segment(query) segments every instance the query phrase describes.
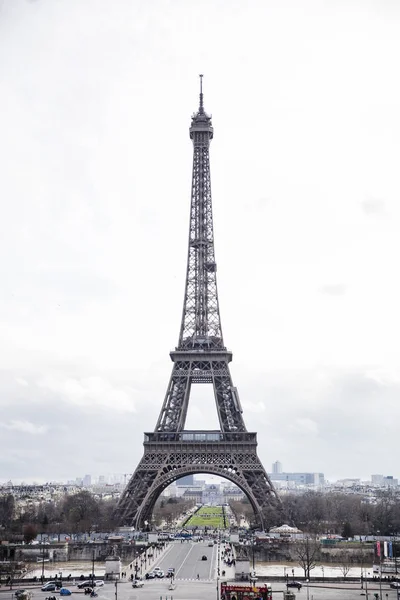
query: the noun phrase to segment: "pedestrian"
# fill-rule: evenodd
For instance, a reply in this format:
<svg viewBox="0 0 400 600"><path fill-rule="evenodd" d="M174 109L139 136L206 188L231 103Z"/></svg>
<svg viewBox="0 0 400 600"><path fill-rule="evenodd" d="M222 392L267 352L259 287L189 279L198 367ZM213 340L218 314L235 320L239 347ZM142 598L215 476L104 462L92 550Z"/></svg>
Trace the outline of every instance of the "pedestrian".
<svg viewBox="0 0 400 600"><path fill-rule="evenodd" d="M197 580L199 580L199 574L197 574Z"/></svg>

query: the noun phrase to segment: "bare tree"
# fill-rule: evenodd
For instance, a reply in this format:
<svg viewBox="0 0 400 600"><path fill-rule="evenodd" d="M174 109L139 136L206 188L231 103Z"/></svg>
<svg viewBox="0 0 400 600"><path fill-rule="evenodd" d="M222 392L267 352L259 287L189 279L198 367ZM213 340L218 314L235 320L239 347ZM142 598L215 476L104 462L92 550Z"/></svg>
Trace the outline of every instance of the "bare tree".
<svg viewBox="0 0 400 600"><path fill-rule="evenodd" d="M306 536L303 540L297 541L295 545L295 555L297 559L299 564L304 571L304 575L306 579L310 579L310 571L315 568L317 563L320 556L320 543L314 538L309 537L311 536Z"/></svg>
<svg viewBox="0 0 400 600"><path fill-rule="evenodd" d="M339 559L339 567L345 579L350 570L351 566L351 556L349 552L350 551L345 550L341 552L340 553L338 557Z"/></svg>

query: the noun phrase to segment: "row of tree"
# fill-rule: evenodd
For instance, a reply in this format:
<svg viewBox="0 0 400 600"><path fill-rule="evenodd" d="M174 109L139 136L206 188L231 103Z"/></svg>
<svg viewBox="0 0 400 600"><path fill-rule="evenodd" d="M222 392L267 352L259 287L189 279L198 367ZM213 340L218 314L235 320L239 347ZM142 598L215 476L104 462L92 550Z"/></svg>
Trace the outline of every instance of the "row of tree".
<svg viewBox="0 0 400 600"><path fill-rule="evenodd" d="M378 491L373 503L367 502L363 496L354 494L324 493L308 492L304 494L287 494L282 497L282 512L272 509L267 517L266 529L283 522L296 526L304 532L319 534L329 533L342 535L347 538L356 535L389 535L400 534L400 495L391 489L386 491ZM250 524L254 525L254 514L251 506L246 498L242 502L232 501L231 507L237 519L242 516L248 520Z"/></svg>
<svg viewBox="0 0 400 600"><path fill-rule="evenodd" d="M121 524L115 519L116 500L112 499L105 500L97 499L89 492L85 490L73 495L66 495L57 500L52 501L26 504L23 509L17 507L14 497L10 494L0 497L0 533L3 529L3 537L13 533L19 539L22 535L27 543L36 538L38 534L52 535L69 534L72 538L77 534L84 533L90 535L95 531L108 532L113 531ZM172 527L181 516L193 506L194 502L176 498L160 498L156 503L153 513L153 525L157 527L164 525Z"/></svg>
<svg viewBox="0 0 400 600"><path fill-rule="evenodd" d="M302 495L288 494L282 497L282 510L272 509L267 517L266 529L286 522L291 525L295 525L304 532L316 534L335 533L347 538L356 535L391 535L400 534L400 496L391 491L378 492L375 504L366 503L362 496L330 493L326 494L309 492ZM83 533L90 534L94 531L113 531L119 524L114 517L116 501L97 499L89 491L82 491L73 495L66 495L57 500L37 503L27 503L23 510L17 508L12 494L0 496L0 529L20 534L25 531L27 537L35 537L34 532L55 534L64 533L74 534ZM153 525L158 526L164 524L171 527L193 504L194 502L177 498L160 498L156 504L153 514ZM237 519L244 517L250 524L255 526L254 514L250 504L246 499L242 501L231 501L231 507Z"/></svg>

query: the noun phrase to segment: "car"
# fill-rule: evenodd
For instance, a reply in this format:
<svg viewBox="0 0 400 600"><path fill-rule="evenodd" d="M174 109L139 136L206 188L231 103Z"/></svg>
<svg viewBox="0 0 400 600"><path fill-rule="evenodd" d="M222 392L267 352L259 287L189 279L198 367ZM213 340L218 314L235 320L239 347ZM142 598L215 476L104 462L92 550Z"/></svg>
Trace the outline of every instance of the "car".
<svg viewBox="0 0 400 600"><path fill-rule="evenodd" d="M392 588L397 589L395 588L400 588L400 582L395 581L390 583L390 588Z"/></svg>
<svg viewBox="0 0 400 600"><path fill-rule="evenodd" d="M31 600L32 596L32 594L29 590L23 589L19 590L18 589L15 593L16 598L19 600Z"/></svg>
<svg viewBox="0 0 400 600"><path fill-rule="evenodd" d="M215 543L211 542L209 544L208 542L208 547L212 547L215 545L213 544Z"/></svg>
<svg viewBox="0 0 400 600"><path fill-rule="evenodd" d="M61 588L62 586L61 582L58 582L52 581L47 583L40 589L43 591L55 591Z"/></svg>
<svg viewBox="0 0 400 600"><path fill-rule="evenodd" d="M287 588L291 587L296 588L299 590L302 588L302 584L298 581L290 581L286 583Z"/></svg>
<svg viewBox="0 0 400 600"><path fill-rule="evenodd" d="M164 571L162 571L161 569L157 571L154 571L157 578L163 578L165 575Z"/></svg>
<svg viewBox="0 0 400 600"><path fill-rule="evenodd" d="M207 556L205 555L204 554L201 558L202 561L206 561L207 560Z"/></svg>
<svg viewBox="0 0 400 600"><path fill-rule="evenodd" d="M144 582L140 580L135 580L134 582L133 580L132 587L135 588L139 588L144 586Z"/></svg>
<svg viewBox="0 0 400 600"><path fill-rule="evenodd" d="M104 586L104 580L95 580L94 582L94 586L99 587Z"/></svg>
<svg viewBox="0 0 400 600"><path fill-rule="evenodd" d="M173 574L175 573L175 569L176 568L172 567L168 569L168 574L172 573Z"/></svg>
<svg viewBox="0 0 400 600"><path fill-rule="evenodd" d="M145 577L147 579L152 579L157 577L155 573L152 571L147 573L146 572Z"/></svg>
<svg viewBox="0 0 400 600"><path fill-rule="evenodd" d="M71 595L72 592L71 591L69 588L62 587L61 589L60 587L60 596L67 596Z"/></svg>
<svg viewBox="0 0 400 600"><path fill-rule="evenodd" d="M77 586L79 589L91 587L95 587L94 586L96 582L91 580L84 580L77 584Z"/></svg>

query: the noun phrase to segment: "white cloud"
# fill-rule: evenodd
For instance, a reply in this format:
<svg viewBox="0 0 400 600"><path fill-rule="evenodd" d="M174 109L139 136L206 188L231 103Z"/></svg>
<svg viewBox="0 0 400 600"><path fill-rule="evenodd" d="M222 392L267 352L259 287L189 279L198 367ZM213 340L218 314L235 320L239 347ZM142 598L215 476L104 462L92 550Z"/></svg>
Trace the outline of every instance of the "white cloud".
<svg viewBox="0 0 400 600"><path fill-rule="evenodd" d="M36 425L28 421L11 420L9 423L1 423L0 426L11 431L26 433L34 435L42 435L46 433L47 427L43 425Z"/></svg>
<svg viewBox="0 0 400 600"><path fill-rule="evenodd" d="M135 412L135 407L133 401L133 390L117 388L115 388L107 381L100 377L90 377L78 379L68 378L53 375L44 377L38 382L38 386L44 389L55 393L61 397L64 401L73 405L90 410L98 410L105 409L131 413Z"/></svg>

